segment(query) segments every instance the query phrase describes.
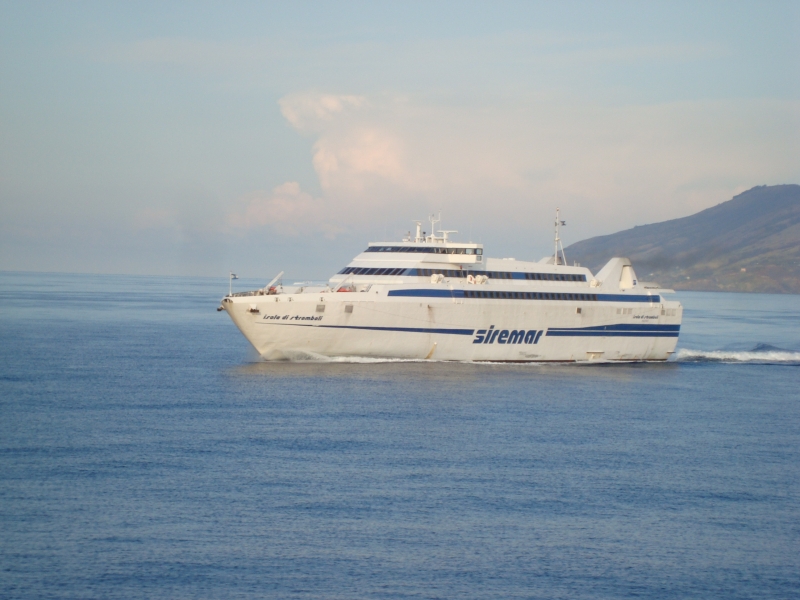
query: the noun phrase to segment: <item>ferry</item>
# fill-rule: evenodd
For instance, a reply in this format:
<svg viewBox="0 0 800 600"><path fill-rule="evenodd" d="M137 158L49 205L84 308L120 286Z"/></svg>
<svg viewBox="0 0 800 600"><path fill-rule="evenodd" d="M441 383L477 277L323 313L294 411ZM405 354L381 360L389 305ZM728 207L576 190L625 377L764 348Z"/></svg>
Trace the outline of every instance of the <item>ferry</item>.
<svg viewBox="0 0 800 600"><path fill-rule="evenodd" d="M434 230L440 218L431 217L430 234L422 230L421 221L416 221L416 235L408 234L401 242L373 242L324 285L282 285L282 272L262 289L225 295L218 310L225 311L256 350L265 360L314 360L338 357L360 357L478 362L563 362L666 361L675 352L682 318L682 304L666 297L674 292L655 283L639 282L629 259L614 257L596 274L578 264L568 265L560 239L561 220L556 212L554 254L536 262L486 256L482 244L453 241L454 230Z"/></svg>

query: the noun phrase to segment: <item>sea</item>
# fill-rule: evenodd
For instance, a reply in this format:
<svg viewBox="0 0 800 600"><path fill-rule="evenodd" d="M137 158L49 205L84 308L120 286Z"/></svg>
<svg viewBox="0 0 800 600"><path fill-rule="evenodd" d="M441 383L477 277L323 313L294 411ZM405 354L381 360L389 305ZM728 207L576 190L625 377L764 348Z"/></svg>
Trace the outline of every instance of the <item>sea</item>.
<svg viewBox="0 0 800 600"><path fill-rule="evenodd" d="M296 598L538 598L546 599L689 598L800 598L800 296L679 292L685 311L676 358L664 364L475 364L355 359L262 363L225 313L216 311L229 279L2 272L0 276L0 597L4 599L168 598L175 599ZM260 287L264 281L234 281L235 291Z"/></svg>

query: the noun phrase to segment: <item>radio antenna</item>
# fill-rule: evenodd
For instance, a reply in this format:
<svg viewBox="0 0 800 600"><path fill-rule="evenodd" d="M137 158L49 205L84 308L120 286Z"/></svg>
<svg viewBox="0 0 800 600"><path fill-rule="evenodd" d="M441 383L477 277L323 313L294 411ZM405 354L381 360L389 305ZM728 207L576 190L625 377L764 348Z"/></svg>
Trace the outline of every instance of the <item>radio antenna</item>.
<svg viewBox="0 0 800 600"><path fill-rule="evenodd" d="M556 211L555 229L554 252L554 265L559 265L559 248L561 252L561 264L565 265L567 264L560 236L560 226L567 226L565 221L560 220L560 210L558 207Z"/></svg>

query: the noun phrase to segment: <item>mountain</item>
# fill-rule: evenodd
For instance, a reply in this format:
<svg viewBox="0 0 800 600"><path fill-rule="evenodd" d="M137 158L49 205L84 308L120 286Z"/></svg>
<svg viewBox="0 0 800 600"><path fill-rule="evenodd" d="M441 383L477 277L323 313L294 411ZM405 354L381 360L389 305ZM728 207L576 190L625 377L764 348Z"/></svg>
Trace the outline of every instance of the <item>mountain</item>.
<svg viewBox="0 0 800 600"><path fill-rule="evenodd" d="M591 238L574 244L565 249L567 259L588 267L595 272L613 256L629 257L640 280L658 282L667 287L684 290L724 291L779 293L800 293L800 185L757 186L718 205L687 217L633 228L610 235Z"/></svg>

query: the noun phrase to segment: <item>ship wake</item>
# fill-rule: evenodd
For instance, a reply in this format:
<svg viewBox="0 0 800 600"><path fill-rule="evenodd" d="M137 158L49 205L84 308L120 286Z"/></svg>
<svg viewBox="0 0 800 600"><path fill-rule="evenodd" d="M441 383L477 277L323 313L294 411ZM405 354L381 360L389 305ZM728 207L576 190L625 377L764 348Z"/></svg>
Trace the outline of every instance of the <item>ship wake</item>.
<svg viewBox="0 0 800 600"><path fill-rule="evenodd" d="M752 349L743 351L729 350L700 350L685 348L679 349L676 354L675 361L687 363L733 363L767 364L800 366L800 352L786 350L765 344L759 344Z"/></svg>

